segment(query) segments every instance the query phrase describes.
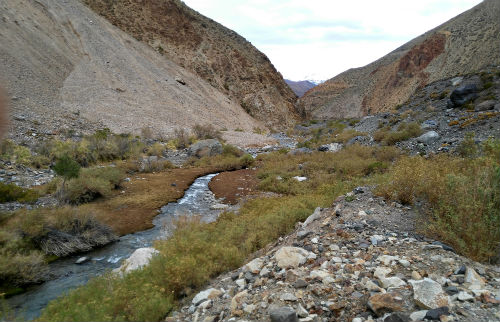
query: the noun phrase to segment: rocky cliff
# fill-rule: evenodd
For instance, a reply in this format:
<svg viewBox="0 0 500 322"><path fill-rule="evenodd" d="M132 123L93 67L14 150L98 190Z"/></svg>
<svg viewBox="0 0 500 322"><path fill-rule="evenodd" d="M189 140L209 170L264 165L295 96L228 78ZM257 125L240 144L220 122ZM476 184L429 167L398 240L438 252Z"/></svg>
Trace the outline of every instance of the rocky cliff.
<svg viewBox="0 0 500 322"><path fill-rule="evenodd" d="M219 128L250 130L263 125L247 114L242 107L201 78L115 27L77 0L59 1L39 0L0 1L0 77L10 99L12 124L10 136L22 140L28 137L50 136L64 130L76 132L91 131L97 127L107 127L116 132L140 132L142 128L151 127L154 133L167 135L178 127L188 128L196 124L212 123Z"/></svg>
<svg viewBox="0 0 500 322"><path fill-rule="evenodd" d="M280 127L293 123L299 114L294 107L296 97L266 56L241 36L186 6L183 2L176 0L153 0L149 1L131 0L82 0L92 9L107 19L113 24L187 69L193 72L208 82L215 88L226 94L235 102L241 105L249 114L271 126Z"/></svg>
<svg viewBox="0 0 500 322"><path fill-rule="evenodd" d="M299 100L299 107L304 108L310 117L323 119L353 117L391 110L403 103L418 89L436 81L455 76L476 72L487 66L500 64L500 0L486 0L475 7L411 41L376 61L364 67L349 70L314 88Z"/></svg>

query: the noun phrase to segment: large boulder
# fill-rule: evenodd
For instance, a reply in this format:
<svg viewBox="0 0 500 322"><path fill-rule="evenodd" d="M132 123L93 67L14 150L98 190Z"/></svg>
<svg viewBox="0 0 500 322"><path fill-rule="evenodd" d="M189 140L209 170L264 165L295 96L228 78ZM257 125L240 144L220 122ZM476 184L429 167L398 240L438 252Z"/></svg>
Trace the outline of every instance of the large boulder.
<svg viewBox="0 0 500 322"><path fill-rule="evenodd" d="M417 281L411 280L409 281L413 288L415 302L421 307L425 309L434 309L445 306L449 306L449 299L445 292L442 289L441 285L433 280L428 278L423 278L425 279Z"/></svg>
<svg viewBox="0 0 500 322"><path fill-rule="evenodd" d="M276 252L275 257L277 264L281 268L295 268L305 263L310 252L302 248L294 247L283 247Z"/></svg>
<svg viewBox="0 0 500 322"><path fill-rule="evenodd" d="M450 96L450 101L449 99L448 106L451 108L455 107L459 107L463 105L472 100L476 99L478 96L478 89L476 85L474 84L469 84L460 87L454 90Z"/></svg>
<svg viewBox="0 0 500 322"><path fill-rule="evenodd" d="M271 321L274 322L298 322L298 318L296 313L294 309L290 307L281 307L279 308L275 308L271 309L269 313Z"/></svg>
<svg viewBox="0 0 500 322"><path fill-rule="evenodd" d="M220 154L222 154L223 150L222 144L218 140L214 139L209 139L200 141L199 141L189 147L188 152L188 156L194 156L199 158L207 156L214 156Z"/></svg>
<svg viewBox="0 0 500 322"><path fill-rule="evenodd" d="M131 271L139 269L148 264L151 259L154 255L158 254L159 252L153 248L149 247L150 248L139 248L127 259L124 262L121 266L113 271L117 273L127 273Z"/></svg>
<svg viewBox="0 0 500 322"><path fill-rule="evenodd" d="M429 144L439 139L440 138L439 134L435 131L428 131L417 138L417 142L423 143L425 144Z"/></svg>

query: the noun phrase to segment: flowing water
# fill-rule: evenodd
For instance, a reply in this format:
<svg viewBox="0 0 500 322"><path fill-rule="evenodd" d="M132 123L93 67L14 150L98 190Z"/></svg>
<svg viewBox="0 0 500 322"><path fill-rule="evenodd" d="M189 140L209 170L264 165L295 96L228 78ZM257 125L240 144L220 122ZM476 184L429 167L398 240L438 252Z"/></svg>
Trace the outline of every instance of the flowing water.
<svg viewBox="0 0 500 322"><path fill-rule="evenodd" d="M210 209L216 201L214 196L208 187L208 183L217 174L211 174L198 178L186 191L184 197L177 201L168 204L161 208L160 214L154 218L153 223L155 227L147 230L123 236L118 241L101 248L86 253L60 259L50 264L50 272L54 278L40 285L33 286L24 293L8 299L8 303L24 319L31 320L37 317L48 302L60 296L68 291L86 283L90 278L100 275L109 270L119 267L122 260L129 257L136 249L151 246L154 240L165 238L173 231L173 222L181 216L201 215L201 219L206 222L215 221L221 210ZM91 259L83 264L75 264L76 260L84 256Z"/></svg>

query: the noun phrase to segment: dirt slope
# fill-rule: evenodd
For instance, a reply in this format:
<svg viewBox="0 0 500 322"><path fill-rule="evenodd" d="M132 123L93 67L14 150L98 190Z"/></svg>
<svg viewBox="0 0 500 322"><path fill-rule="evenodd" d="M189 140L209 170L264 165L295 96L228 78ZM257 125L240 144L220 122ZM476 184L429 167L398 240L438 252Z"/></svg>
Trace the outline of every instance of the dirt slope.
<svg viewBox="0 0 500 322"><path fill-rule="evenodd" d="M77 0L57 1L41 0L0 1L0 81L7 88L12 108L11 136L51 135L66 128L76 131L91 130L97 126L105 126L116 132L139 132L143 128L149 126L153 128L153 132L167 134L176 127L190 127L197 123L211 123L221 128L250 130L263 125L251 117L237 104L207 82L159 54L152 49L115 27ZM183 85L175 79L182 79Z"/></svg>
<svg viewBox="0 0 500 322"><path fill-rule="evenodd" d="M241 36L186 6L183 2L176 0L152 0L148 1L134 0L81 0L112 23L136 38L148 44L167 57L195 73L219 90L227 94L252 115L270 126L279 127L293 123L298 115L294 106L296 97L266 56Z"/></svg>
<svg viewBox="0 0 500 322"><path fill-rule="evenodd" d="M458 75L476 72L487 66L500 64L500 0L485 0L480 4L406 44L376 61L364 67L349 70L312 89L299 100L299 106L305 109L310 117L323 119L334 118L355 117L390 110L399 104L404 103L417 89L436 81Z"/></svg>

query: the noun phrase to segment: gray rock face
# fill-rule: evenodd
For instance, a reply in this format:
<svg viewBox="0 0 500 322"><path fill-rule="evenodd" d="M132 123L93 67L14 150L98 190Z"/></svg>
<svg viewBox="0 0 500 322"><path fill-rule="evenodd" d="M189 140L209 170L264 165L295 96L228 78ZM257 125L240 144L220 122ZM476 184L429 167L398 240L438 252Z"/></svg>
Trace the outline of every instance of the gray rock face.
<svg viewBox="0 0 500 322"><path fill-rule="evenodd" d="M204 140L197 142L189 147L188 152L188 156L194 156L199 158L207 156L214 156L222 153L222 144L218 140L214 139L207 139L209 140Z"/></svg>
<svg viewBox="0 0 500 322"><path fill-rule="evenodd" d="M470 85L465 85L458 88L453 91L450 97L449 107L459 107L463 105L469 101L476 99L478 96L477 91L478 93L478 87L474 84L468 84Z"/></svg>
<svg viewBox="0 0 500 322"><path fill-rule="evenodd" d="M439 139L440 137L438 133L434 131L429 131L418 137L417 140L420 143L429 144Z"/></svg>
<svg viewBox="0 0 500 322"><path fill-rule="evenodd" d="M269 313L270 313L270 318L272 322L298 322L298 318L296 312L292 308L288 307L282 307L280 308L271 310Z"/></svg>

